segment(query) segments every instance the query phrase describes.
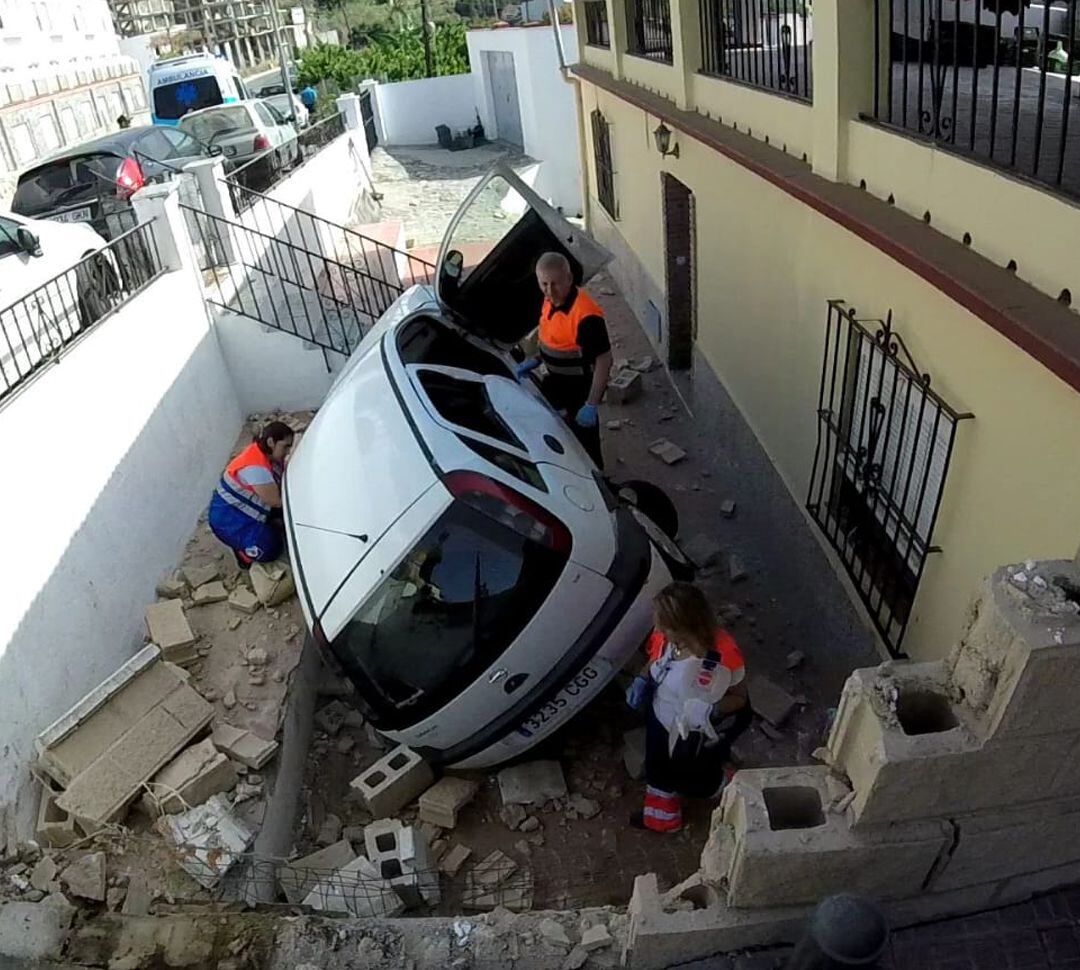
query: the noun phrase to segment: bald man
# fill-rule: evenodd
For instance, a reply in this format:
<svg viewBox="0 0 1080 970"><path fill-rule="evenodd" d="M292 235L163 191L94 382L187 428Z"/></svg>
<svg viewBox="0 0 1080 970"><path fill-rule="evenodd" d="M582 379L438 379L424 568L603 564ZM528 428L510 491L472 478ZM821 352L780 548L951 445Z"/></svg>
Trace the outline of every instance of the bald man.
<svg viewBox="0 0 1080 970"><path fill-rule="evenodd" d="M536 265L537 282L544 296L539 323L539 356L525 360L516 370L521 378L543 362L547 372L541 383L541 391L552 406L562 414L599 468L603 467L598 407L607 384L612 365L611 346L602 309L589 295L575 285L570 263L562 253L548 252L541 256Z"/></svg>

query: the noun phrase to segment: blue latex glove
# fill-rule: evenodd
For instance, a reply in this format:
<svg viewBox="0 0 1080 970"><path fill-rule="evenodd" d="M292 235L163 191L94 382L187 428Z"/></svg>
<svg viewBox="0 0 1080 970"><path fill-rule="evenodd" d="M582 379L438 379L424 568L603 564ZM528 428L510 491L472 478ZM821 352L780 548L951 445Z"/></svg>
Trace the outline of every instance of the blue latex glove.
<svg viewBox="0 0 1080 970"><path fill-rule="evenodd" d="M541 362L539 357L528 358L519 364L515 369L515 375L520 380L527 376L531 372L540 366Z"/></svg>
<svg viewBox="0 0 1080 970"><path fill-rule="evenodd" d="M577 424L584 428L593 428L597 426L599 418L597 405L585 403L578 411L575 419Z"/></svg>
<svg viewBox="0 0 1080 970"><path fill-rule="evenodd" d="M649 682L644 676L637 676L627 689L625 697L628 705L631 709L636 710L640 709L647 699L649 692Z"/></svg>

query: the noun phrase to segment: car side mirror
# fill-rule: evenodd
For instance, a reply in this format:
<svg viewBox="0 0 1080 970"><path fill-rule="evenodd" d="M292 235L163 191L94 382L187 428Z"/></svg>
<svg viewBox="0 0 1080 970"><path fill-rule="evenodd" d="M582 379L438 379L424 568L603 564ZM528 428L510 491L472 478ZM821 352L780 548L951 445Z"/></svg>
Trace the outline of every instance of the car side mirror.
<svg viewBox="0 0 1080 970"><path fill-rule="evenodd" d="M223 155L223 150L221 146L216 144L208 146L208 153L210 157L219 157Z"/></svg>
<svg viewBox="0 0 1080 970"><path fill-rule="evenodd" d="M31 231L23 227L18 229L16 235L17 241L22 251L33 257L37 257L42 255L42 251L38 237Z"/></svg>
<svg viewBox="0 0 1080 970"><path fill-rule="evenodd" d="M463 256L461 252L456 250L450 250L444 259L442 269L443 276L449 279L456 280L461 278L463 267Z"/></svg>

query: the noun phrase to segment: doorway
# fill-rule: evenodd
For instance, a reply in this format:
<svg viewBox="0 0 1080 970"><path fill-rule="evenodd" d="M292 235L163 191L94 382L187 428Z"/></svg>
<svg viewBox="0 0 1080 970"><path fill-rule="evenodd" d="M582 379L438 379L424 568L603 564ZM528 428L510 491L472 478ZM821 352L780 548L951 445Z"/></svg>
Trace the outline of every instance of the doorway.
<svg viewBox="0 0 1080 970"><path fill-rule="evenodd" d="M667 172L661 174L662 183L663 233L665 252L665 272L667 299L667 351L668 365L674 370L686 370L691 367L693 345L696 338L696 313L694 200L692 190Z"/></svg>
<svg viewBox="0 0 1080 970"><path fill-rule="evenodd" d="M513 53L502 51L485 51L489 83L492 99L497 138L523 148L523 135Z"/></svg>

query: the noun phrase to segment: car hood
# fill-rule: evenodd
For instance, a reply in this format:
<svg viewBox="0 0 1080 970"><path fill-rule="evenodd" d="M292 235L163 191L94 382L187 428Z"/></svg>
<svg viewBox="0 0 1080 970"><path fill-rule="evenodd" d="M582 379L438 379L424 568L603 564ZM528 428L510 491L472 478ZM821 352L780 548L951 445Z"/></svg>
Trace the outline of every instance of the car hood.
<svg viewBox="0 0 1080 970"><path fill-rule="evenodd" d="M572 224L519 178L505 163L499 162L489 170L457 210L444 237L437 262L436 293L442 308L462 327L505 348L515 344L537 327L543 299L535 278L535 262L544 252L555 251L567 256L578 285L592 277L613 257L581 228ZM450 270L449 254L460 253L463 266L459 275Z"/></svg>

